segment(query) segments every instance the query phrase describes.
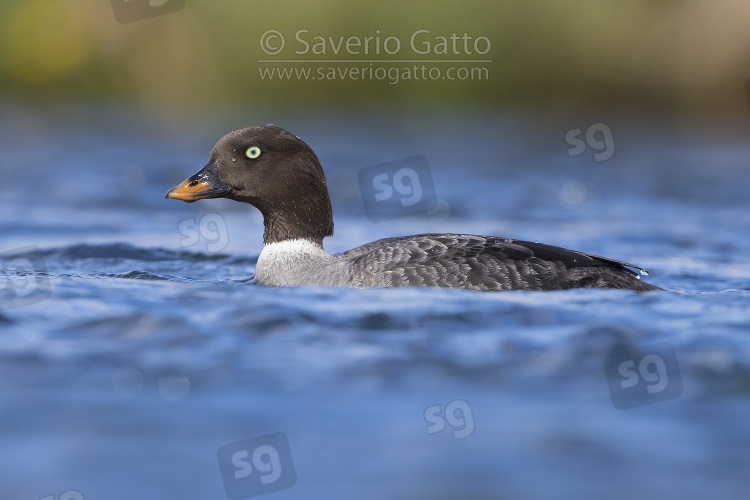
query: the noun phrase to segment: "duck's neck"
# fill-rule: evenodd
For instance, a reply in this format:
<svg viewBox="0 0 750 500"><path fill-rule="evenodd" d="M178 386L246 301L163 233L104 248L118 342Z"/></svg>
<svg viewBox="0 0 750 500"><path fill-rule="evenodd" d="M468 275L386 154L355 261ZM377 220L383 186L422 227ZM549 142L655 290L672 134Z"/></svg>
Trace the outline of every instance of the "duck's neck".
<svg viewBox="0 0 750 500"><path fill-rule="evenodd" d="M306 240L317 244L321 247L324 238L333 234L333 228L332 209L327 191L323 185L322 189L313 189L301 190L293 196L275 200L269 206L258 206L264 218L264 243L268 244L294 240Z"/></svg>
<svg viewBox="0 0 750 500"><path fill-rule="evenodd" d="M328 226L319 220L315 221L315 215L304 216L298 213L278 212L268 214L264 213L264 231L263 240L265 245L283 242L305 240L322 247L324 237L331 235L333 231L332 223Z"/></svg>

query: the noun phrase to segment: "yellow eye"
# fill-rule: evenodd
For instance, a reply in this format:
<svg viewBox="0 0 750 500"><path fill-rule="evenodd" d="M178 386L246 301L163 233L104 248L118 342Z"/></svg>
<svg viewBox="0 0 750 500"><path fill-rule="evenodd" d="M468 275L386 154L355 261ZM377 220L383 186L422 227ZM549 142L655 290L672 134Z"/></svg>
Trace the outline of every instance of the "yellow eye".
<svg viewBox="0 0 750 500"><path fill-rule="evenodd" d="M261 151L259 147L255 146L250 146L246 151L246 156L251 159L255 159L259 157L261 153Z"/></svg>

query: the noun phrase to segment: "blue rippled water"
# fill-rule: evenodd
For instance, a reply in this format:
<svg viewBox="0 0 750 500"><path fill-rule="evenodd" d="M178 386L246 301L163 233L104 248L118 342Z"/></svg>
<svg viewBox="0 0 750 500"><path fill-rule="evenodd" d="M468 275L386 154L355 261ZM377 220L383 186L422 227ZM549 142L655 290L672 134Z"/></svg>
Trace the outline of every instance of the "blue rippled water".
<svg viewBox="0 0 750 500"><path fill-rule="evenodd" d="M0 120L0 298L1 497L33 500L49 495L78 498L225 498L225 473L243 469L216 456L220 447L281 432L290 445L275 462L270 452L254 462L248 441L249 480L229 484L247 497L397 499L748 498L750 457L750 215L747 128L619 116L550 121L472 113L413 117L372 114L289 117L224 115L176 124L116 108L38 111L13 105ZM381 237L428 232L465 232L539 241L633 262L653 272L645 279L669 291L646 294L608 290L486 293L432 289L262 288L249 281L262 245L262 222L255 208L222 199L189 204L163 199L165 191L202 167L213 143L231 128L271 121L296 132L315 149L327 172L337 232L326 244L335 253ZM360 168L414 155L426 156L440 202L433 212L374 225L366 218L356 178ZM565 131L596 122L610 126L616 151L608 161L595 161L590 151L570 157ZM279 472L278 492L256 479ZM610 364L623 352L633 365Z"/></svg>

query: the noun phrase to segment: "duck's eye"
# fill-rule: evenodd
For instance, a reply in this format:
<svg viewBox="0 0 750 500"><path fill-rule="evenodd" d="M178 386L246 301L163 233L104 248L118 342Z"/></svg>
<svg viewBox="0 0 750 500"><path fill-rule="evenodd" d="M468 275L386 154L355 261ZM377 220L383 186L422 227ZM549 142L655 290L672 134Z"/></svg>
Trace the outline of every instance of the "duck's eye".
<svg viewBox="0 0 750 500"><path fill-rule="evenodd" d="M259 147L255 146L250 146L246 151L246 156L251 159L255 159L259 157L261 153L261 151Z"/></svg>

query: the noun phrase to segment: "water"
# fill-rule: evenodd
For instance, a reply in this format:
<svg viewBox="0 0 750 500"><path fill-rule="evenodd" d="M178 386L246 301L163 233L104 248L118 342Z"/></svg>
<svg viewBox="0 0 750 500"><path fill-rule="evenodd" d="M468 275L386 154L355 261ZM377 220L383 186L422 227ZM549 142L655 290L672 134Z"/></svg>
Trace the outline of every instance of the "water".
<svg viewBox="0 0 750 500"><path fill-rule="evenodd" d="M340 115L285 117L216 115L204 120L161 120L116 108L38 110L11 105L0 121L0 237L5 285L36 292L11 302L7 292L0 316L1 488L3 498L225 498L217 451L221 446L281 432L288 441L291 458L282 450L277 464L264 454L249 476L253 481L274 467L282 470L275 498L493 498L747 498L750 457L750 360L748 147L743 127L710 132L701 124L609 116L616 153L606 161L594 161L592 149L571 158L564 132L604 119L545 121L459 112L446 116ZM162 199L166 191L202 167L214 142L231 128L274 120L302 136L315 148L327 172L337 232L325 245L335 253L381 237L424 232L465 232L540 241L633 262L652 272L645 279L671 291L646 294L608 290L498 294L436 289L265 289L249 282L261 245L262 222L254 208L223 199L188 204ZM356 180L360 168L414 155L427 157L440 203L434 212L375 224L368 222ZM622 379L605 371L605 362L622 350L635 361ZM641 392L616 392L629 373ZM262 491L259 481L237 485L248 496ZM297 479L290 481L290 459Z"/></svg>

